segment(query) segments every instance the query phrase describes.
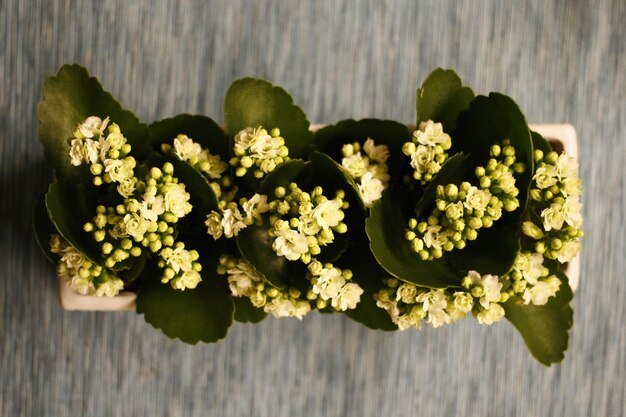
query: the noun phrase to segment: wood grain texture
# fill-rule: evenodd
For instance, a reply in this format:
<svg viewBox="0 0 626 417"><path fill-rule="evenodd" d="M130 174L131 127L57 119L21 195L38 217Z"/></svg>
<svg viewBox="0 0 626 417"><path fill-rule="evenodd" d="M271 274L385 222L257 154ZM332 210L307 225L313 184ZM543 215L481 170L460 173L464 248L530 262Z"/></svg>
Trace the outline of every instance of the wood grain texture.
<svg viewBox="0 0 626 417"><path fill-rule="evenodd" d="M0 4L0 219L0 415L5 416L372 416L503 416L626 416L626 303L625 256L626 158L626 1L578 1L329 1L94 1L2 0ZM387 334L366 329L344 317L312 315L302 321L269 319L257 326L235 325L226 341L215 345L187 346L165 338L132 313L70 313L60 310L54 270L39 252L30 233L30 208L51 177L37 138L36 107L45 78L72 61L83 64L124 104L143 120L152 121L183 112L204 113L222 122L222 99L229 83L242 76L263 77L288 89L314 122L332 122L345 118L380 117L413 123L415 89L435 66L454 68L476 92L500 91L514 97L532 122L570 122L579 134L586 237L583 242L581 284L574 300L575 322L564 364L546 369L533 360L513 328L505 322L488 329L471 320L441 329Z"/></svg>

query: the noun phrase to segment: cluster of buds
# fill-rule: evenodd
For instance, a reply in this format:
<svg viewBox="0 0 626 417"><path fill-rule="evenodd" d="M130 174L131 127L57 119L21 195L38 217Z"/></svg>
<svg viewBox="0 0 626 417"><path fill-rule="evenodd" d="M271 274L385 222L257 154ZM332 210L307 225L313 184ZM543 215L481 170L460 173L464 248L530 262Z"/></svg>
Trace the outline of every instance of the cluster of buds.
<svg viewBox="0 0 626 417"><path fill-rule="evenodd" d="M329 306L336 311L344 311L350 309L354 309L360 300L360 298L364 291L357 283L349 282L352 278L352 272L349 270L342 270L329 263L323 265L318 260L313 260L308 266L309 273L308 276L311 286L307 293L307 300L315 301L317 309L323 309Z"/></svg>
<svg viewBox="0 0 626 417"><path fill-rule="evenodd" d="M477 271L469 271L467 276L462 280L462 289L433 289L420 287L410 283L402 282L394 278L384 280L385 287L377 292L374 296L377 306L387 311L393 321L401 331L410 328L421 329L423 319L434 328L461 320L471 312L481 324L490 325L504 317L504 310L500 304L508 299L508 294L501 292L503 286L498 277L493 275L487 275L481 276Z"/></svg>
<svg viewBox="0 0 626 417"><path fill-rule="evenodd" d="M274 128L269 132L260 126L256 128L249 127L241 131L235 135L233 150L235 155L230 161L231 166L235 167L235 175L239 177L245 176L248 170L252 169L254 177L259 179L267 174L283 163L289 161L288 154L288 149L285 145L285 140L280 135L280 129Z"/></svg>
<svg viewBox="0 0 626 417"><path fill-rule="evenodd" d="M161 151L165 154L173 154L179 159L188 163L202 174L208 181L218 199L230 201L236 192L236 189L230 189L233 185L232 178L224 173L229 167L228 163L224 162L219 155L212 155L208 149L201 148L201 145L185 135L179 134L173 141L172 145L166 143L161 145ZM229 192L222 192L225 188Z"/></svg>
<svg viewBox="0 0 626 417"><path fill-rule="evenodd" d="M411 158L411 165L414 169L413 176L415 180L420 181L422 185L430 182L435 175L439 172L443 164L448 157L447 151L451 148L452 141L450 136L443 131L443 127L441 123L436 123L429 119L428 121L420 123L419 127L413 134L412 141L404 144L402 148L403 153Z"/></svg>
<svg viewBox="0 0 626 417"><path fill-rule="evenodd" d="M243 229L253 224L262 224L262 215L270 210L269 205L267 202L267 196L260 194L255 194L250 198L241 198L238 205L235 201L227 202L222 199L219 203L220 212L212 211L207 217L205 224L207 227L207 232L216 240L223 236L227 238L233 238Z"/></svg>
<svg viewBox="0 0 626 417"><path fill-rule="evenodd" d="M328 199L320 186L315 187L310 193L302 190L294 183L290 183L289 188L289 194L284 187L278 187L275 191L276 199L269 203L270 219L270 236L274 238L273 248L277 255L286 257L290 261L300 260L305 264L309 264L313 257L321 253L321 247L331 243L335 240L334 232L341 233L347 232L347 226L342 221L344 217L343 209L348 208L348 202L344 200L345 194L342 190L336 191L334 199Z"/></svg>
<svg viewBox="0 0 626 417"><path fill-rule="evenodd" d="M57 268L59 276L65 280L68 286L81 295L91 295L112 297L117 295L123 289L124 285L122 280L116 277L114 273L105 269L86 258L65 240L58 235L53 234L49 242L51 251L61 257L60 261Z"/></svg>
<svg viewBox="0 0 626 417"><path fill-rule="evenodd" d="M501 218L503 211L512 212L519 208L518 191L514 174L524 172L525 166L515 160L515 149L505 141L502 146L494 144L490 149L490 158L485 167L477 167L475 171L478 187L463 181L458 187L454 184L439 185L436 190L435 208L426 220L410 219L405 237L410 241L413 249L424 261L439 258L446 252L464 248L467 242L477 239L479 229L492 227L493 223Z"/></svg>
<svg viewBox="0 0 626 417"><path fill-rule="evenodd" d="M114 123L109 124L108 117L103 120L96 116L91 116L81 123L74 132L74 136L71 140L69 154L72 165L79 166L84 163L88 165L93 178L93 184L99 186L105 183L117 183L119 193L123 194L134 187L133 179L136 162L134 158L129 155L131 148L120 130L119 126Z"/></svg>
<svg viewBox="0 0 626 417"><path fill-rule="evenodd" d="M370 207L376 201L381 198L383 191L387 187L389 179L388 168L386 162L389 156L388 146L384 145L380 145L376 146L373 140L368 137L363 146L364 156L361 151L361 145L357 142L350 144L345 144L342 148L342 166L355 180L357 184L360 196L366 207Z"/></svg>
<svg viewBox="0 0 626 417"><path fill-rule="evenodd" d="M186 250L183 242L176 242L173 246L169 246L162 249L159 253L159 257L158 266L164 271L161 279L162 283L168 283L175 289L182 290L195 288L201 280L200 272L202 269L201 263L197 262L199 256L198 252L194 250Z"/></svg>
<svg viewBox="0 0 626 417"><path fill-rule="evenodd" d="M512 271L504 277L508 282L507 292L511 297L516 296L520 298L524 304L545 305L551 297L554 297L560 288L561 282L557 276L549 274L549 270L543 265L544 261L543 255L539 253L520 251L515 260Z"/></svg>
<svg viewBox="0 0 626 417"><path fill-rule="evenodd" d="M544 153L540 150L535 150L534 156L537 167L531 185L529 207L530 219L524 222L522 228L523 233L534 241L534 250L549 259L555 259L562 263L570 262L580 250L579 240L584 234L580 228L582 221L580 197L581 193L581 181L578 175L578 167L575 159L562 154L560 156L555 152Z"/></svg>
<svg viewBox="0 0 626 417"><path fill-rule="evenodd" d="M273 315L276 317L295 317L299 319L311 311L311 306L309 301L302 298L302 293L296 288L281 289L273 286L265 279L255 271L255 269L243 258L236 259L227 255L220 257L217 272L222 275L227 275L229 286L231 293L234 297L247 297L255 307L262 308L265 312Z"/></svg>

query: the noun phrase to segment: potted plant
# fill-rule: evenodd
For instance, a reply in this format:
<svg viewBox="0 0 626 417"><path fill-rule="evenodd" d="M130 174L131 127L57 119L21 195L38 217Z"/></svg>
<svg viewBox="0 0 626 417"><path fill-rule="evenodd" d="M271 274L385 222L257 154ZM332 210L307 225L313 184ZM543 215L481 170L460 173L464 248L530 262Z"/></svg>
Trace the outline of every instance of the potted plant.
<svg viewBox="0 0 626 417"><path fill-rule="evenodd" d="M546 365L563 360L572 321L570 281L562 268L576 258L581 235L580 181L575 158L555 151L542 135L576 139L572 128L566 126L530 128L518 106L505 95L476 96L452 71L436 69L417 91L417 125L413 127L387 120L347 120L312 130L304 113L284 90L265 81L247 78L231 84L224 101L225 129L205 116L180 115L147 125L119 105L83 67L67 65L47 81L39 108L41 141L56 178L34 207L34 229L44 253L56 264L66 309L134 309L167 335L189 343L214 342L224 337L233 322L257 322L269 315L301 318L313 310L343 314L369 327L388 331L444 325L472 316L486 326L506 318L519 330L533 355Z"/></svg>

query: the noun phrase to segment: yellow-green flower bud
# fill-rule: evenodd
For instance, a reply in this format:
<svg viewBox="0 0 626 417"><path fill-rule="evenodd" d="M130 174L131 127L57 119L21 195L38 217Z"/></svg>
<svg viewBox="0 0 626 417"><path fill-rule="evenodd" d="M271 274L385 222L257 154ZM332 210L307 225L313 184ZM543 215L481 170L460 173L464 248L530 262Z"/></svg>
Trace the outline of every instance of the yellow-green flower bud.
<svg viewBox="0 0 626 417"><path fill-rule="evenodd" d="M103 230L98 230L93 233L94 239L97 242L102 242L105 238L105 231Z"/></svg>
<svg viewBox="0 0 626 417"><path fill-rule="evenodd" d="M83 230L86 232L92 232L94 229L94 225L92 223L88 222L89 223L85 223L84 227L83 225Z"/></svg>
<svg viewBox="0 0 626 417"><path fill-rule="evenodd" d="M95 186L101 186L103 183L103 181L102 177L98 176L95 176L92 181Z"/></svg>
<svg viewBox="0 0 626 417"><path fill-rule="evenodd" d="M101 164L97 163L90 165L90 171L93 175L98 176L102 174L103 167Z"/></svg>

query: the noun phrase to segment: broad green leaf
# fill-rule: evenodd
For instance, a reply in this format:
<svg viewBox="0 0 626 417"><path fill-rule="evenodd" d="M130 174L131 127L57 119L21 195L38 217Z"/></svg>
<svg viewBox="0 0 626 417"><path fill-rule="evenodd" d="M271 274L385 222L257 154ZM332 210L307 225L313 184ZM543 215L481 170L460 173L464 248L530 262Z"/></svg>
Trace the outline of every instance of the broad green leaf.
<svg viewBox="0 0 626 417"><path fill-rule="evenodd" d="M224 111L228 134L232 138L240 131L248 127L255 127L262 126L268 129L279 128L289 150L289 157L298 158L305 156L310 150L312 139L312 135L309 129L309 122L301 108L294 105L291 97L284 89L274 86L267 81L249 78L245 78L234 82L227 91L225 99Z"/></svg>
<svg viewBox="0 0 626 417"><path fill-rule="evenodd" d="M103 118L110 117L111 121L119 125L122 132L132 147L132 155L139 158L145 157L150 149L150 144L147 126L141 123L130 111L123 109L119 103L107 92L103 90L96 78L91 77L83 67L76 65L66 65L61 68L57 75L47 79L43 91L43 99L38 105L39 122L39 138L45 149L46 158L56 171L57 176L61 179L67 179L76 183L84 180L83 175L86 170L71 165L69 154L69 141L78 124L93 115Z"/></svg>
<svg viewBox="0 0 626 417"><path fill-rule="evenodd" d="M51 252L50 247L50 237L54 234L58 234L58 232L49 218L45 202L45 194L41 194L38 198L33 208L33 230L35 238L39 246L47 258L56 265L60 258L57 254Z"/></svg>
<svg viewBox="0 0 626 417"><path fill-rule="evenodd" d="M256 225L249 226L241 231L236 237L237 246L244 257L255 269L259 273L263 276L274 286L280 288L284 288L292 286L301 287L306 273L306 267L300 261L290 261L286 258L275 253L272 247L273 239L268 235L269 221L266 217L262 226Z"/></svg>
<svg viewBox="0 0 626 417"><path fill-rule="evenodd" d="M95 241L90 234L83 230L83 225L91 220L95 213L95 204L89 200L87 190L81 185L74 185L69 183L53 182L50 186L45 198L45 202L50 220L61 236L79 252L96 264L103 265L103 261L99 246Z"/></svg>
<svg viewBox="0 0 626 417"><path fill-rule="evenodd" d="M146 255L142 255L133 259L131 256L132 262L127 270L120 271L118 274L125 282L132 282L136 280L144 270L146 263Z"/></svg>
<svg viewBox="0 0 626 417"><path fill-rule="evenodd" d="M512 300L504 303L505 317L515 326L522 336L531 353L538 361L547 366L562 361L568 346L569 336L569 331L573 323L573 312L570 305L573 295L566 276L559 272L551 272L556 274L561 281L561 287L556 296L550 299L546 305L541 306L517 304Z"/></svg>
<svg viewBox="0 0 626 417"><path fill-rule="evenodd" d="M385 310L378 307L373 297L375 293L383 287L383 279L389 278L389 274L383 269L382 269L373 256L367 243L367 237L363 234L342 258L338 265L342 268L350 269L353 273L353 281L359 284L364 291L358 304L355 309L348 310L344 313L352 319L372 329L378 329L386 331L390 331L397 330L397 326L392 322L390 316Z"/></svg>
<svg viewBox="0 0 626 417"><path fill-rule="evenodd" d="M215 273L215 260L209 265L203 265L202 280L196 288L183 291L173 289L169 284L161 284L160 279L161 271L152 263L146 267L139 278L142 284L137 295L137 313L144 315L145 320L171 338L178 338L186 343L195 344L200 341L208 343L217 341L225 337L233 322L234 306L230 292L224 278ZM200 253L201 247L195 247Z"/></svg>
<svg viewBox="0 0 626 417"><path fill-rule="evenodd" d="M437 186L442 185L454 184L459 185L464 175L468 165L468 160L461 152L451 157L445 162L440 171L426 187L415 208L416 218L420 219L428 217L430 208L431 210L435 204Z"/></svg>
<svg viewBox="0 0 626 417"><path fill-rule="evenodd" d="M424 82L421 88L417 90L417 98L416 102L417 114L417 125L424 121L431 120L442 123L445 132L450 132L454 130L457 118L460 112L466 109L474 98L474 94L471 89L467 87L463 87L461 80L454 71L438 68L431 73Z"/></svg>
<svg viewBox="0 0 626 417"><path fill-rule="evenodd" d="M550 144L543 136L536 132L532 131L531 132L533 147L533 149L538 149L542 151L546 154L552 151L552 148Z"/></svg>
<svg viewBox="0 0 626 417"><path fill-rule="evenodd" d="M260 184L258 191L260 193L268 196L269 200L273 200L275 196L274 192L276 188L281 187L288 189L289 184L294 181L301 173L305 167L306 163L300 159L294 159L277 167L274 171L270 172L263 180Z"/></svg>
<svg viewBox="0 0 626 417"><path fill-rule="evenodd" d="M326 154L341 164L342 157L342 145L357 142L363 145L368 138L373 138L375 145L387 145L390 154L387 164L392 175L398 174L400 170L409 160L402 152L403 143L410 141L411 135L406 125L401 124L394 121L373 119L364 119L357 121L351 119L341 121L334 125L327 126L314 133L314 142L317 150Z"/></svg>
<svg viewBox="0 0 626 417"><path fill-rule="evenodd" d="M214 155L218 154L224 162L228 162L230 158L229 143L228 139L222 128L209 118L204 116L198 115L181 114L177 116L152 123L149 128L152 143L155 149L159 149L160 145L164 143L172 144L174 139L180 134L186 135Z"/></svg>
<svg viewBox="0 0 626 417"><path fill-rule="evenodd" d="M515 102L509 97L496 93L491 93L488 97L478 96L472 102L468 110L460 114L457 123L457 129L453 138L453 150L462 151L473 156L475 162L480 165L485 163L489 158L489 151L491 146L499 143L505 139L509 139L516 152L516 160L527 165L524 173L516 176L516 185L519 191L520 208L514 213L517 218L525 206L529 187L533 171L533 149L531 135L525 117Z"/></svg>
<svg viewBox="0 0 626 417"><path fill-rule="evenodd" d="M412 250L410 243L405 237L405 232L408 224L410 208L406 206L407 197L396 188L392 187L386 191L381 199L372 206L370 216L366 221L366 231L369 239L371 251L378 262L389 274L403 281L430 288L445 288L459 285L466 271L458 270L451 267L446 257L430 261L423 261L416 252Z"/></svg>
<svg viewBox="0 0 626 417"><path fill-rule="evenodd" d="M235 321L243 323L257 323L263 320L267 315L263 309L255 307L251 302L249 298L245 297L233 297L233 300L235 308L235 313L234 317Z"/></svg>

